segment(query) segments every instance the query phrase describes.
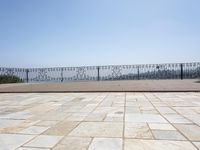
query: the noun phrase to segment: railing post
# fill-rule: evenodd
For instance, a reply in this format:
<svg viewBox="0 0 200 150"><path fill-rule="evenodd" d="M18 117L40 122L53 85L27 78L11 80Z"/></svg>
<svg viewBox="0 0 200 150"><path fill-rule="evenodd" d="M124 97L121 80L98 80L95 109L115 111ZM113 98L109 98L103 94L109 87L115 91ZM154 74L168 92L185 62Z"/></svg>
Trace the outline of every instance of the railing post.
<svg viewBox="0 0 200 150"><path fill-rule="evenodd" d="M98 65L97 70L97 79L99 82L100 78L100 67Z"/></svg>
<svg viewBox="0 0 200 150"><path fill-rule="evenodd" d="M63 68L61 68L61 82L63 82Z"/></svg>
<svg viewBox="0 0 200 150"><path fill-rule="evenodd" d="M181 72L181 80L183 80L183 64L180 64Z"/></svg>
<svg viewBox="0 0 200 150"><path fill-rule="evenodd" d="M29 81L29 69L26 69L26 80L28 84Z"/></svg>
<svg viewBox="0 0 200 150"><path fill-rule="evenodd" d="M139 66L137 68L137 77L139 81L140 79L140 77Z"/></svg>

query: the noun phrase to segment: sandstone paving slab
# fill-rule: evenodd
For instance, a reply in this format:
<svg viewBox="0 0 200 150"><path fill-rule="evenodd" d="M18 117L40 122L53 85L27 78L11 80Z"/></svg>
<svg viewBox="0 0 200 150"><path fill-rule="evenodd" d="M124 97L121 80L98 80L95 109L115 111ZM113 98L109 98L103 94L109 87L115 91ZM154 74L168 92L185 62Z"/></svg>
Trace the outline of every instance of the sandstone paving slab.
<svg viewBox="0 0 200 150"><path fill-rule="evenodd" d="M177 128L188 138L193 141L200 141L200 127L196 125L192 124L175 124L176 128Z"/></svg>
<svg viewBox="0 0 200 150"><path fill-rule="evenodd" d="M150 98L150 100L155 107L167 107L167 104L163 103L165 102L157 101L158 100L154 98L151 100Z"/></svg>
<svg viewBox="0 0 200 150"><path fill-rule="evenodd" d="M167 124L153 123L149 123L149 126L151 130L176 130L171 124Z"/></svg>
<svg viewBox="0 0 200 150"><path fill-rule="evenodd" d="M89 113L73 113L72 115L66 118L66 120L71 121L82 121L87 117Z"/></svg>
<svg viewBox="0 0 200 150"><path fill-rule="evenodd" d="M176 114L176 112L170 108L168 107L157 107L157 110L162 114Z"/></svg>
<svg viewBox="0 0 200 150"><path fill-rule="evenodd" d="M190 142L186 141L180 141L164 140L148 140L132 139L125 139L125 146L124 150L197 150Z"/></svg>
<svg viewBox="0 0 200 150"><path fill-rule="evenodd" d="M46 120L45 121L41 121L36 124L38 126L49 126L47 127L52 126L53 126L58 123L58 121Z"/></svg>
<svg viewBox="0 0 200 150"><path fill-rule="evenodd" d="M65 137L57 146L52 149L55 150L87 150L92 140L92 138L88 138L84 137L85 138L75 137Z"/></svg>
<svg viewBox="0 0 200 150"><path fill-rule="evenodd" d="M146 110L142 109L141 112L143 114L160 114L156 111L158 110Z"/></svg>
<svg viewBox="0 0 200 150"><path fill-rule="evenodd" d="M17 150L49 150L51 149L43 148L35 148L25 147L21 147L16 149Z"/></svg>
<svg viewBox="0 0 200 150"><path fill-rule="evenodd" d="M196 147L200 150L200 142L193 142L193 145L194 143Z"/></svg>
<svg viewBox="0 0 200 150"><path fill-rule="evenodd" d="M117 121L122 122L123 120L123 116L124 116L123 112L117 112L119 113L115 112L117 113L108 113L105 119L103 120L106 121L110 121L119 122Z"/></svg>
<svg viewBox="0 0 200 150"><path fill-rule="evenodd" d="M126 138L130 138L145 139L153 139L153 137L151 133L151 131L146 123L125 123L125 136Z"/></svg>
<svg viewBox="0 0 200 150"><path fill-rule="evenodd" d="M190 101L178 98L176 99L171 99L170 101L166 101L166 103L172 107L193 107L198 106Z"/></svg>
<svg viewBox="0 0 200 150"><path fill-rule="evenodd" d="M200 125L200 112L199 114L191 115L184 115L185 117L191 120L191 121Z"/></svg>
<svg viewBox="0 0 200 150"><path fill-rule="evenodd" d="M64 137L62 136L53 136L45 135L41 135L37 137L32 140L24 145L24 146L28 147L32 147L45 148L52 148Z"/></svg>
<svg viewBox="0 0 200 150"><path fill-rule="evenodd" d="M23 119L27 119L33 116L28 112L26 111L20 111L22 112L17 112L9 114L3 115L0 116L0 119L17 119L22 120Z"/></svg>
<svg viewBox="0 0 200 150"><path fill-rule="evenodd" d="M71 106L68 106L70 102L69 102L67 106L66 106L64 111L68 113L75 113L79 112L82 108L82 106L78 106L74 104L71 104ZM75 105L75 106L74 107L74 105Z"/></svg>
<svg viewBox="0 0 200 150"><path fill-rule="evenodd" d="M30 127L30 126L34 125L39 121L27 120L14 120L14 123L12 120L8 120L5 122L4 120L3 122L5 126L3 128L1 125L0 129L0 133L18 133L26 128Z"/></svg>
<svg viewBox="0 0 200 150"><path fill-rule="evenodd" d="M36 116L35 115L32 119L39 120L43 120L50 121L48 120L55 121L61 121L67 117L71 115L72 114L67 114L61 111L62 112L58 112L54 111L53 112L49 112L42 115L40 114Z"/></svg>
<svg viewBox="0 0 200 150"><path fill-rule="evenodd" d="M181 114L185 116L185 115L189 115L193 116L198 115L200 108L200 107L172 107L180 114Z"/></svg>
<svg viewBox="0 0 200 150"><path fill-rule="evenodd" d="M45 127L35 126L31 126L25 129L20 131L19 133L24 134L36 134L34 135L40 134L47 130L49 127Z"/></svg>
<svg viewBox="0 0 200 150"><path fill-rule="evenodd" d="M88 150L122 150L122 139L120 138L94 138Z"/></svg>
<svg viewBox="0 0 200 150"><path fill-rule="evenodd" d="M156 111L157 112L157 110L155 110L155 109L152 104L148 106L144 106L142 103L139 107L141 111L150 111L148 112L152 111Z"/></svg>
<svg viewBox="0 0 200 150"><path fill-rule="evenodd" d="M122 137L123 129L123 123L113 122L83 122L75 128L69 135L69 136L73 136L92 137Z"/></svg>
<svg viewBox="0 0 200 150"><path fill-rule="evenodd" d="M24 122L24 120L20 120L6 119L0 119L0 129L5 128L6 128L18 125L23 122Z"/></svg>
<svg viewBox="0 0 200 150"><path fill-rule="evenodd" d="M36 136L30 135L26 135L10 134L0 134L0 149L5 150L13 150L19 147L25 143L29 141L35 137Z"/></svg>
<svg viewBox="0 0 200 150"><path fill-rule="evenodd" d="M123 112L124 111L124 107L97 107L93 112L93 113L97 113L104 114L110 113Z"/></svg>
<svg viewBox="0 0 200 150"><path fill-rule="evenodd" d="M184 123L182 124L186 123L190 123L188 124L192 123L192 122L180 115L164 115L164 118L165 116L167 120L171 123Z"/></svg>
<svg viewBox="0 0 200 150"><path fill-rule="evenodd" d="M155 139L162 140L180 140L178 141L182 140L186 140L186 138L177 131L169 130L152 130L153 136L154 134Z"/></svg>
<svg viewBox="0 0 200 150"><path fill-rule="evenodd" d="M167 122L161 115L155 114L126 114L125 116L125 120L126 122L141 123L167 123Z"/></svg>
<svg viewBox="0 0 200 150"><path fill-rule="evenodd" d="M85 117L83 121L87 121L91 122L96 121L101 121L99 122L103 121L106 115L107 114L102 113L104 114L96 113L98 114L92 113L90 114L86 117Z"/></svg>
<svg viewBox="0 0 200 150"><path fill-rule="evenodd" d="M63 121L61 122L60 122L55 125L51 127L42 134L46 135L54 135L63 136L69 134L79 123L79 122Z"/></svg>
<svg viewBox="0 0 200 150"><path fill-rule="evenodd" d="M138 113L136 114L140 113L140 109L141 108L137 107L126 106L126 113Z"/></svg>

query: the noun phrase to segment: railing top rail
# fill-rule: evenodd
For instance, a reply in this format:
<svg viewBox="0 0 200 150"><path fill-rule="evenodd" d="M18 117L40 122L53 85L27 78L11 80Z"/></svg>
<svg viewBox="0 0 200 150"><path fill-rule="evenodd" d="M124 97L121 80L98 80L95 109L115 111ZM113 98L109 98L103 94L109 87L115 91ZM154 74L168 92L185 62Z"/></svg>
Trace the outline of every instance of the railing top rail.
<svg viewBox="0 0 200 150"><path fill-rule="evenodd" d="M184 64L182 65L189 64L200 64L200 62L185 62L183 63L160 63L144 64L135 64L119 65L107 65L87 66L88 65L84 66L75 66L59 67L32 67L28 68L18 67L20 68L14 67L0 67L0 68L5 69L49 69L60 68L58 69L67 68L82 68L93 67L97 68L98 67L108 67L123 66L151 66L156 65L154 66L161 65L177 65Z"/></svg>

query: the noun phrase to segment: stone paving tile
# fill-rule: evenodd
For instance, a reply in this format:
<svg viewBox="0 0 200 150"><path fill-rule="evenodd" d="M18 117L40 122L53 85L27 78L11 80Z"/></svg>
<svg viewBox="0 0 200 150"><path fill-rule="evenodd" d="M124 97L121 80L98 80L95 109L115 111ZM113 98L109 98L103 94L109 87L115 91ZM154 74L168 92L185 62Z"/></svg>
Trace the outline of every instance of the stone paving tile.
<svg viewBox="0 0 200 150"><path fill-rule="evenodd" d="M167 120L171 123L184 123L182 124L187 123L192 123L192 122L184 118L183 116L179 115L164 115L164 118L165 116Z"/></svg>
<svg viewBox="0 0 200 150"><path fill-rule="evenodd" d="M156 110L155 109L152 105L147 107L148 106L142 106L142 105L138 108L140 108L141 113L146 114L158 114L158 111Z"/></svg>
<svg viewBox="0 0 200 150"><path fill-rule="evenodd" d="M162 114L176 114L176 112L170 108L168 107L157 107L157 110Z"/></svg>
<svg viewBox="0 0 200 150"><path fill-rule="evenodd" d="M60 136L64 135L62 136L66 135L72 131L72 129L74 129L79 123L79 122L63 121L59 123L54 126L53 126L43 133L43 134L48 135L62 135Z"/></svg>
<svg viewBox="0 0 200 150"><path fill-rule="evenodd" d="M193 116L194 115L198 115L199 112L197 111L200 110L200 107L194 107L190 108L186 107L172 107L180 114L185 115L189 115Z"/></svg>
<svg viewBox="0 0 200 150"><path fill-rule="evenodd" d="M25 111L21 111L23 112L18 112L5 115L1 116L0 115L0 119L15 119L16 120L17 119L22 120L23 119L27 119L33 116L31 115L27 112Z"/></svg>
<svg viewBox="0 0 200 150"><path fill-rule="evenodd" d="M170 124L165 124L153 123L149 123L149 126L151 130L177 130Z"/></svg>
<svg viewBox="0 0 200 150"><path fill-rule="evenodd" d="M25 147L21 147L15 150L49 150L51 149L43 148L33 148Z"/></svg>
<svg viewBox="0 0 200 150"><path fill-rule="evenodd" d="M49 121L47 120L45 121L41 121L36 124L38 126L49 126L47 127L52 126L58 123L58 121L51 121L53 120Z"/></svg>
<svg viewBox="0 0 200 150"><path fill-rule="evenodd" d="M123 112L119 113L121 112L117 113L108 113L104 121L110 121L119 122L117 121L122 122L123 120L123 115L124 117Z"/></svg>
<svg viewBox="0 0 200 150"><path fill-rule="evenodd" d="M36 124L38 121L30 120L15 120L17 121L21 121L19 122L11 122L14 124L12 124L8 121L4 122L6 121L1 122L5 125L4 127L0 127L0 133L18 133L22 130L24 130L24 129Z"/></svg>
<svg viewBox="0 0 200 150"><path fill-rule="evenodd" d="M107 114L102 114L96 113L98 114L92 113L90 114L86 117L85 117L83 121L91 121L89 122L96 121L103 121L106 115Z"/></svg>
<svg viewBox="0 0 200 150"><path fill-rule="evenodd" d="M98 113L105 114L110 113L123 112L124 111L124 107L97 107L94 111L93 113Z"/></svg>
<svg viewBox="0 0 200 150"><path fill-rule="evenodd" d="M200 142L193 142L193 145L194 143L196 147L200 150Z"/></svg>
<svg viewBox="0 0 200 150"><path fill-rule="evenodd" d="M165 149L176 150L194 150L200 147L200 93L196 92L184 93L140 93L136 92L118 93L42 93L0 94L0 149L5 150L64 150L104 150L108 149L133 150L161 150Z"/></svg>
<svg viewBox="0 0 200 150"><path fill-rule="evenodd" d="M123 129L123 125L122 123L112 122L83 122L74 129L69 135L69 136L73 136L90 137L122 137Z"/></svg>
<svg viewBox="0 0 200 150"><path fill-rule="evenodd" d="M159 140L146 140L130 139L125 139L125 146L124 150L197 150L190 142L184 141L175 141Z"/></svg>
<svg viewBox="0 0 200 150"><path fill-rule="evenodd" d="M87 150L92 139L93 138L87 138L83 137L85 138L75 137L66 137L60 142L59 146L58 144L55 148L52 149L55 150L66 150L64 149L69 150Z"/></svg>
<svg viewBox="0 0 200 150"><path fill-rule="evenodd" d="M185 117L189 119L193 122L200 125L200 111L198 114L192 115L184 115Z"/></svg>
<svg viewBox="0 0 200 150"><path fill-rule="evenodd" d="M45 135L41 135L37 137L24 145L24 146L28 147L32 147L45 148L52 148L64 137L62 136L51 136Z"/></svg>
<svg viewBox="0 0 200 150"><path fill-rule="evenodd" d="M161 115L153 114L126 114L125 119L126 122L141 123L167 123L167 122Z"/></svg>
<svg viewBox="0 0 200 150"><path fill-rule="evenodd" d="M10 120L6 119L0 119L0 129L6 128L19 125L21 123L25 121L23 120L14 120L8 119Z"/></svg>
<svg viewBox="0 0 200 150"><path fill-rule="evenodd" d="M66 118L68 119L65 120L72 121L83 121L88 115L88 113L75 113L70 116Z"/></svg>
<svg viewBox="0 0 200 150"><path fill-rule="evenodd" d="M146 123L126 123L125 126L125 136L126 138L130 138L145 139L153 139L153 137L151 133L151 131Z"/></svg>
<svg viewBox="0 0 200 150"><path fill-rule="evenodd" d="M9 134L0 134L0 149L5 150L13 150L19 147L30 140L34 138L36 136L30 135L25 135Z"/></svg>
<svg viewBox="0 0 200 150"><path fill-rule="evenodd" d="M196 125L190 124L175 124L176 128L177 128L188 138L193 141L200 141L200 127Z"/></svg>
<svg viewBox="0 0 200 150"><path fill-rule="evenodd" d="M19 133L24 134L34 134L32 135L36 134L35 135L43 133L43 132L49 128L50 127L45 127L35 126L31 126L27 128L19 132Z"/></svg>
<svg viewBox="0 0 200 150"><path fill-rule="evenodd" d="M155 139L162 140L180 140L178 141L182 140L186 140L184 136L179 133L178 131L166 130L152 130L153 136L154 134Z"/></svg>
<svg viewBox="0 0 200 150"><path fill-rule="evenodd" d="M140 113L140 111L139 107L133 107L127 106L126 109L126 113L138 113L136 114Z"/></svg>
<svg viewBox="0 0 200 150"><path fill-rule="evenodd" d="M88 150L122 150L122 139L118 138L94 138Z"/></svg>

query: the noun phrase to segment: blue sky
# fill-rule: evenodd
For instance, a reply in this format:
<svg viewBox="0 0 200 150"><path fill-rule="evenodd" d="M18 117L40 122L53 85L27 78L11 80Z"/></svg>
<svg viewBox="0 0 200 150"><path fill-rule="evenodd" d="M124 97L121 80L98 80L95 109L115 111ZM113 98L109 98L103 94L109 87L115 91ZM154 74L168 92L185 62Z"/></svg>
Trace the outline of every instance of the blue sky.
<svg viewBox="0 0 200 150"><path fill-rule="evenodd" d="M0 66L5 67L44 67L67 66L100 65L107 65L153 63L186 62L200 61L200 0L0 0Z"/></svg>

